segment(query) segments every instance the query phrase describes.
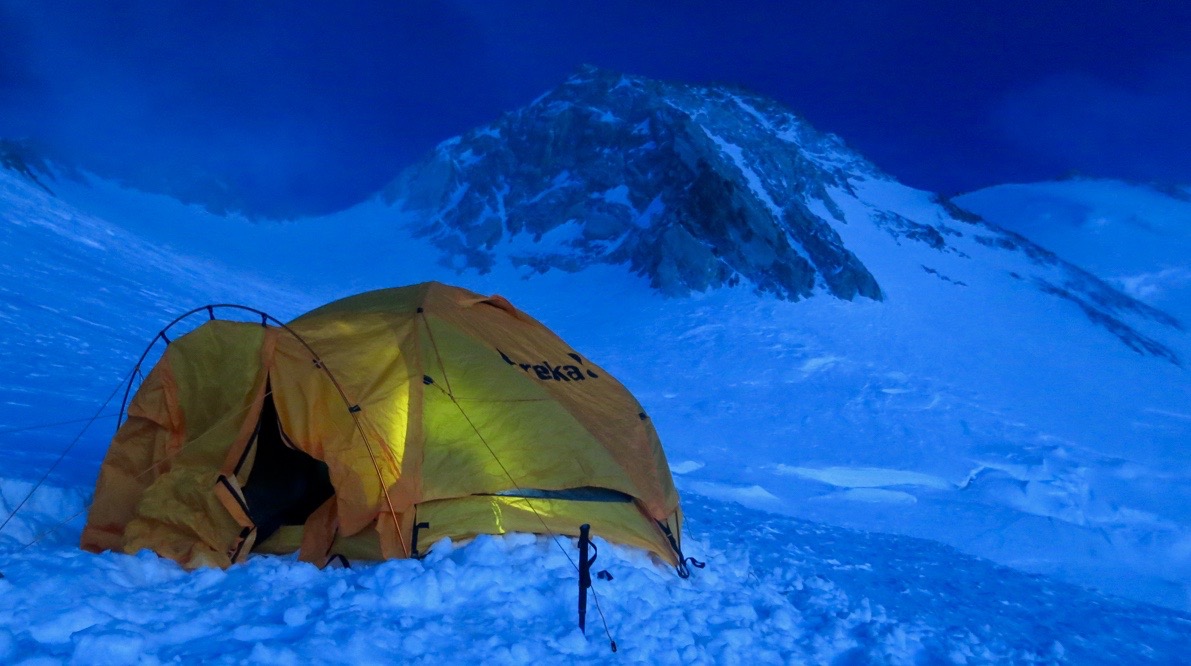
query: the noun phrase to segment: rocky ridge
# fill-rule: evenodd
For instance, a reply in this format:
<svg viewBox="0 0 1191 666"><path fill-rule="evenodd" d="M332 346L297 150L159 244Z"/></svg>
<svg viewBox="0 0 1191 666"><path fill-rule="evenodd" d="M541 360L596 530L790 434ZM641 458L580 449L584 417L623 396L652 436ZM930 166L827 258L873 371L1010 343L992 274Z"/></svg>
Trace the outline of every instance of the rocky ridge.
<svg viewBox="0 0 1191 666"><path fill-rule="evenodd" d="M989 223L940 196L933 197L929 212L909 215L859 192L875 181L905 189L834 136L819 132L778 102L738 89L657 81L586 66L562 84L520 109L445 142L397 177L382 195L443 252L442 263L460 270L486 272L505 259L528 272L578 271L597 263L625 264L663 293L677 297L721 287L744 286L791 301L823 292L844 300L886 298L879 279L841 237L849 224L873 224L898 245L905 243L971 259L971 254L1015 253L1036 268L1030 276L1002 270L1008 278L1030 280L1038 290L1069 303L1134 351L1182 364L1176 352L1130 322L1182 330L1177 320L1124 294L1027 239ZM858 221L844 214L849 201L868 212ZM937 276L960 288L967 284L936 272Z"/></svg>
<svg viewBox="0 0 1191 666"><path fill-rule="evenodd" d="M525 108L440 145L431 156L404 172L385 192L390 200L428 220L420 230L459 263L484 271L496 260L499 245L519 236L528 236L532 250L508 252L512 262L537 270L578 270L594 262L626 263L664 293L678 295L744 282L789 300L810 296L818 286L843 299L883 297L876 279L844 245L830 224L809 211L810 200L834 207L825 187L847 184L851 178L882 177L869 163L847 151L837 138L819 133L775 102L739 91L660 82L587 67Z"/></svg>

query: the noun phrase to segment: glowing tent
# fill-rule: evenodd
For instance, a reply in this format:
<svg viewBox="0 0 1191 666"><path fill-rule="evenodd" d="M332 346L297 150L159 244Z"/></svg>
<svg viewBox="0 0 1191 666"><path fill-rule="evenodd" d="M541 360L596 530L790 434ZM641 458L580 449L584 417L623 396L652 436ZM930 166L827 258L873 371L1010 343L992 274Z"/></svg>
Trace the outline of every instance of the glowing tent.
<svg viewBox="0 0 1191 666"><path fill-rule="evenodd" d="M167 349L136 392L102 466L81 546L87 550L134 552L146 548L188 566L229 566L253 553L299 552L301 559L323 566L331 557L374 559L411 557L436 540L516 531L576 535L582 523L604 539L645 549L681 569L679 501L659 439L647 415L627 389L545 327L498 296L485 297L437 282L359 294L321 307L283 326L262 313L260 323L218 320L209 306L210 320L172 342L163 331Z"/></svg>

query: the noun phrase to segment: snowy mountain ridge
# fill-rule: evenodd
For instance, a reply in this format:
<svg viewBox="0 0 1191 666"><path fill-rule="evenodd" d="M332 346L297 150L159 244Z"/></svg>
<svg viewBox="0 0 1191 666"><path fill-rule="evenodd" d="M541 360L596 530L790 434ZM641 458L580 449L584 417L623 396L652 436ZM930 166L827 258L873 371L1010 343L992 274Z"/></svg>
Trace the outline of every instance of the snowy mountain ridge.
<svg viewBox="0 0 1191 666"><path fill-rule="evenodd" d="M889 209L884 201L862 197L863 183L896 183L833 136L820 133L773 100L727 88L661 82L588 67L525 107L442 144L424 160L403 172L383 194L398 209L417 218L415 232L430 239L444 254L444 263L457 269L489 270L503 260L530 272L577 271L597 263L626 264L664 293L675 296L741 284L794 301L822 291L840 299L885 299L880 280L845 241L843 228L851 224L876 225L900 243L924 245L941 253L994 262L996 251L1021 252L1034 264L1027 275L1011 274L1077 309L1135 351L1181 364L1179 356L1156 336L1140 331L1134 319L1181 330L1176 319L1123 293L1019 235L990 224L942 198L913 218ZM863 220L847 219L842 207L855 198L869 209ZM923 265L924 271L950 281L933 266Z"/></svg>
<svg viewBox="0 0 1191 666"><path fill-rule="evenodd" d="M1174 314L1184 325L1191 322L1191 188L1080 178L1044 183L1002 185L961 196L959 202L1000 225L1027 236L1048 247L1135 298Z"/></svg>

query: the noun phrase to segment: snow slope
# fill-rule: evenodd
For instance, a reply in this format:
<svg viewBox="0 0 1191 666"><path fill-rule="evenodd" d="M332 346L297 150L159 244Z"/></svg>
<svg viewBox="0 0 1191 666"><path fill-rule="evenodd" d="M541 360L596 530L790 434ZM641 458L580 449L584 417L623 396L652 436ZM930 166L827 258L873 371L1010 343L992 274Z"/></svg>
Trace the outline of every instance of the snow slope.
<svg viewBox="0 0 1191 666"><path fill-rule="evenodd" d="M1136 298L1172 313L1191 326L1191 189L1174 187L1163 188L1105 180L1074 179L1064 181L996 186L961 196L956 202L994 222L1031 238L1115 285Z"/></svg>
<svg viewBox="0 0 1191 666"><path fill-rule="evenodd" d="M248 292L286 308L294 299L265 282L228 269L209 259L176 253L148 242L128 231L63 203L45 190L6 170L0 173L0 324L5 332L0 352L0 421L6 431L32 425L90 418L103 400L128 373L142 348L170 318L161 315L186 308L197 300L216 301L241 297ZM72 423L58 428L32 429L2 442L8 455L44 462L57 454L78 428ZM98 427L110 436L115 408L108 408L100 416ZM89 440L93 456L104 439ZM93 478L94 469L82 471L81 481Z"/></svg>
<svg viewBox="0 0 1191 666"><path fill-rule="evenodd" d="M613 556L615 580L598 587L624 656L634 661L721 662L752 655L763 661L1014 661L1070 662L1173 661L1188 632L1187 616L1014 571L933 543L879 532L926 537L982 558L1185 610L1191 578L1191 470L1181 450L1191 438L1191 383L1184 368L1132 349L1074 305L1005 274L1037 269L1025 253L957 236L949 253L902 239L868 223L872 202L915 220L938 209L931 197L888 181L870 180L853 193L831 192L847 221L836 229L883 285L884 302L817 298L791 303L733 288L668 300L616 265L541 274L500 262L484 275L443 268L433 245L410 237L395 212L378 199L326 219L280 225L252 225L102 183L55 183L56 199L16 176L0 172L6 377L1 385L3 429L90 416L159 327L177 312L210 300L245 302L284 318L332 298L371 288L436 278L507 296L617 375L649 409L678 476L695 554L713 563L686 584L624 552ZM440 551L427 562L400 562L320 574L300 564L264 557L229 572L186 574L151 557L90 556L73 549L78 527L67 525L21 553L17 545L79 510L109 433L92 429L30 514L0 531L3 552L0 655L122 662L128 654L294 663L335 643L346 662L395 653L488 656L497 661L606 653L598 638L581 645L570 626L569 574L553 543L514 538ZM71 433L64 428L4 434L4 502L11 507ZM1186 336L1138 319L1132 325L1191 359ZM496 631L513 597L529 599L514 636ZM414 604L421 595L440 600L431 610Z"/></svg>

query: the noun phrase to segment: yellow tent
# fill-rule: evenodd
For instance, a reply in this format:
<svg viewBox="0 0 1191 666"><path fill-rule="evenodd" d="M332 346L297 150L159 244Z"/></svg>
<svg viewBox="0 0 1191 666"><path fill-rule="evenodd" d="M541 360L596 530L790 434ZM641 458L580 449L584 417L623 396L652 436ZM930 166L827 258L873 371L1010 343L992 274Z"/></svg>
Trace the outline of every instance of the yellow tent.
<svg viewBox="0 0 1191 666"><path fill-rule="evenodd" d="M136 392L102 466L81 546L87 550L135 552L145 547L188 566L229 566L253 553L299 552L301 559L323 566L331 557L374 559L410 557L435 540L515 531L575 535L583 522L604 539L645 549L682 570L679 500L657 434L639 403L621 384L507 301L432 282L365 293L326 305L281 326L213 318L189 333L169 343L163 355Z"/></svg>

